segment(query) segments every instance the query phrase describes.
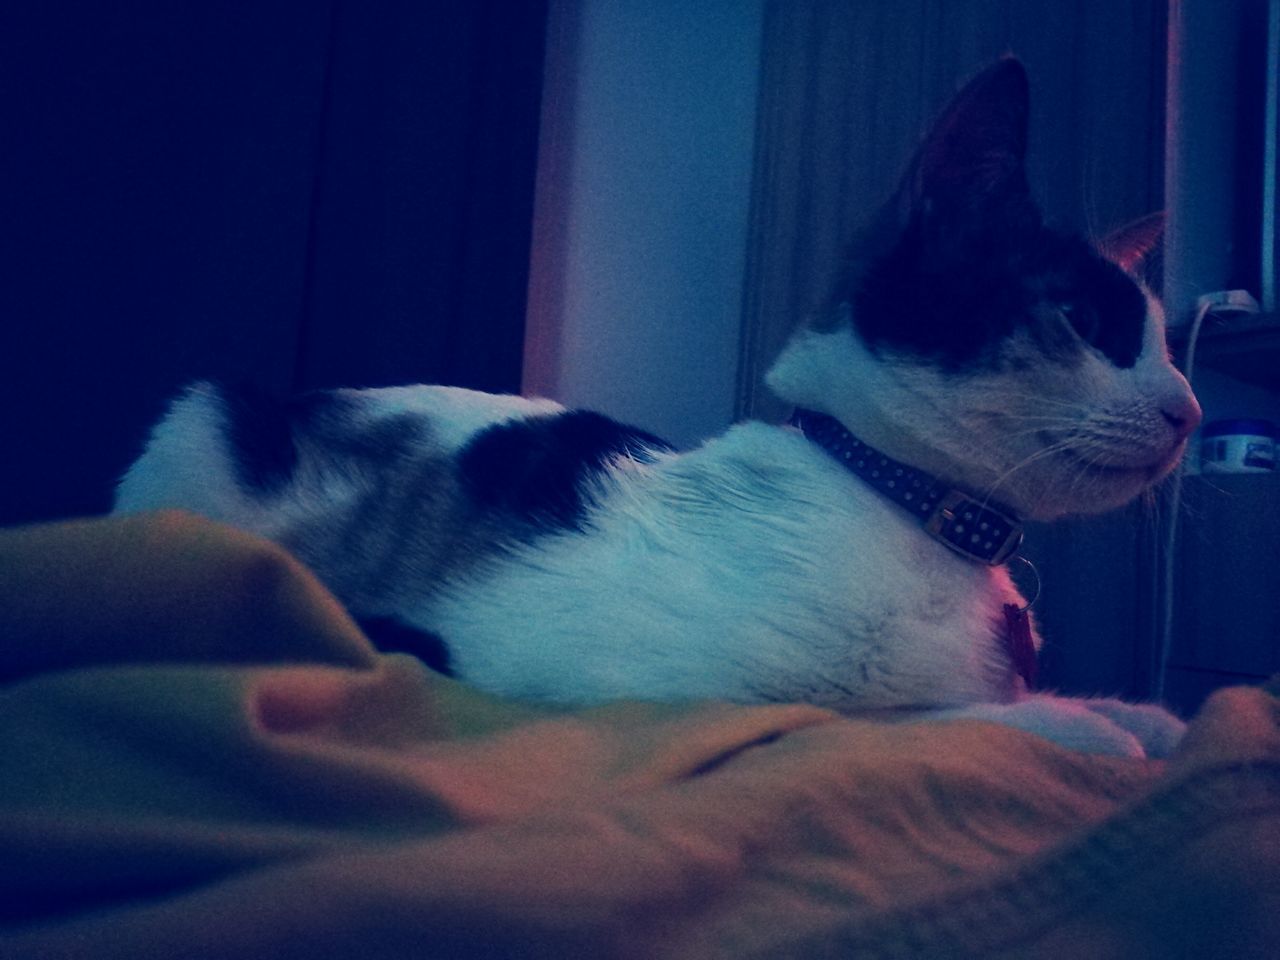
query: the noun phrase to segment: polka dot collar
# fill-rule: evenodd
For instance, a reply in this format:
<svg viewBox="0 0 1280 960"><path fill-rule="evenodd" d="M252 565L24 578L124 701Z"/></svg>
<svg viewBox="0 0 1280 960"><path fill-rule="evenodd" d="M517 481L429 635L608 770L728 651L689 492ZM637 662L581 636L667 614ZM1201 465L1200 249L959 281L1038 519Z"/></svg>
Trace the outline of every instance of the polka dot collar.
<svg viewBox="0 0 1280 960"><path fill-rule="evenodd" d="M1012 512L987 500L979 500L948 486L929 474L892 459L857 439L835 418L811 410L797 409L790 422L853 474L919 519L926 531L950 549L973 560L992 565L1001 565L1015 555L1023 540L1022 525Z"/></svg>

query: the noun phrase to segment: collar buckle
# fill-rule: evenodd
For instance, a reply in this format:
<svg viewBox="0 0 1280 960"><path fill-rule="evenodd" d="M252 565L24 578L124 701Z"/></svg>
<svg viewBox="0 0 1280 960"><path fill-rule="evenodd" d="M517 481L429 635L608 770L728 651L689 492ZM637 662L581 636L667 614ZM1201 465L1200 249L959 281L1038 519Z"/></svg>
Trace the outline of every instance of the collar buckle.
<svg viewBox="0 0 1280 960"><path fill-rule="evenodd" d="M851 473L919 519L923 517L924 530L943 545L968 559L994 566L1002 565L1016 554L1023 541L1022 525L1016 516L999 507L946 486L936 478L889 458L858 440L837 420L829 415L801 408L793 413L791 423Z"/></svg>
<svg viewBox="0 0 1280 960"><path fill-rule="evenodd" d="M992 566L1001 565L1011 558L1021 546L1023 539L1022 526L1017 520L994 508L953 489L945 492L924 524L925 529L935 538L954 551Z"/></svg>

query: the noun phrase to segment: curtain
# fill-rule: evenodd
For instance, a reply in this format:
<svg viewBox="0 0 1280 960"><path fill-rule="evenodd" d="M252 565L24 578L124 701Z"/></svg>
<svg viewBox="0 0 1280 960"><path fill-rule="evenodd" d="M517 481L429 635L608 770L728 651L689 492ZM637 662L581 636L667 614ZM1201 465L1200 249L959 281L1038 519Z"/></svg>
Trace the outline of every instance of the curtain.
<svg viewBox="0 0 1280 960"><path fill-rule="evenodd" d="M547 0L422 3L411 0L230 0L216 5L182 0L50 1L0 5L0 462L0 524L98 512L110 506L113 483L140 451L148 428L181 385L199 377L250 383L273 394L320 386L434 381L494 390L518 391Z"/></svg>
<svg viewBox="0 0 1280 960"><path fill-rule="evenodd" d="M328 66L301 341L297 357L295 387L435 382L500 392L519 392L548 0L471 0L465 3L424 3L408 0L365 3L338 1Z"/></svg>

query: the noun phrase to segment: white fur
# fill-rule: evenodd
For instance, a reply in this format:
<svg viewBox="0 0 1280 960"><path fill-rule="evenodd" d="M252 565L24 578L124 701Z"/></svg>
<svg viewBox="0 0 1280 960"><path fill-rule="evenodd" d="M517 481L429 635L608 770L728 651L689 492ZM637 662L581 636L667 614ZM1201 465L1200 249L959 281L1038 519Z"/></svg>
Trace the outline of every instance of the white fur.
<svg viewBox="0 0 1280 960"><path fill-rule="evenodd" d="M116 489L115 512L123 513L170 508L183 508L236 526L252 529L262 526L264 511L259 504L244 497L238 486L227 438L224 431L226 420L220 395L212 385L201 382L192 385L174 401L163 419L153 428L144 457L132 464Z"/></svg>

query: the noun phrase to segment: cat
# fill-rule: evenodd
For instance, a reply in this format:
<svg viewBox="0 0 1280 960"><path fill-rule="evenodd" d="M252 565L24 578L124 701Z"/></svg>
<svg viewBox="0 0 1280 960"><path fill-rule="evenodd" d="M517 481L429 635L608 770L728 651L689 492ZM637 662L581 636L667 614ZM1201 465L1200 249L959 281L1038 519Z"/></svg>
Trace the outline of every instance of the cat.
<svg viewBox="0 0 1280 960"><path fill-rule="evenodd" d="M1029 94L1023 65L1008 57L968 82L928 133L874 237L825 307L795 334L767 375L768 387L799 411L789 425L744 422L687 453L596 413L565 409L556 402L427 385L315 392L282 404L198 382L175 400L117 489L119 513L179 506L260 534L293 550L387 646L414 649L432 665L497 695L585 705L620 698L811 703L850 713L899 718L976 717L1021 727L1073 748L1134 756L1167 754L1179 737L1182 723L1159 707L1031 694L1027 678L1040 640L1005 564L1018 545L1021 522L1116 508L1151 487L1176 465L1201 413L1189 385L1168 359L1160 305L1124 268L1138 256L1117 235L1106 258L1082 238L1045 226L1024 172Z"/></svg>

